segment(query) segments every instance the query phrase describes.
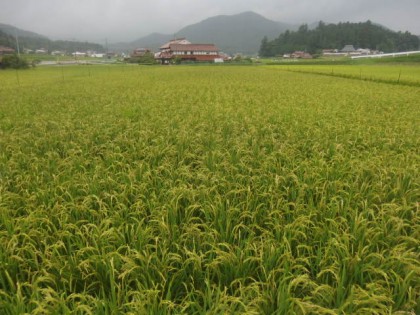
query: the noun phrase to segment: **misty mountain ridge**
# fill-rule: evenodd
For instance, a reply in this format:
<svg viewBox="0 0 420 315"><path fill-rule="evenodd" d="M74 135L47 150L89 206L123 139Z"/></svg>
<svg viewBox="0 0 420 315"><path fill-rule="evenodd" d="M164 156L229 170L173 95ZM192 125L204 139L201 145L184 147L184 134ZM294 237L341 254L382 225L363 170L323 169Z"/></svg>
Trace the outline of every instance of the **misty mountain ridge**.
<svg viewBox="0 0 420 315"><path fill-rule="evenodd" d="M49 39L45 36L34 32L23 30L11 25L0 23L0 31L1 31L6 34L14 37L17 35L20 37L32 38L36 38Z"/></svg>
<svg viewBox="0 0 420 315"><path fill-rule="evenodd" d="M213 43L222 51L231 54L240 53L252 55L258 52L262 39L266 36L270 38L275 38L281 33L287 30L296 30L299 26L273 21L268 19L254 12L249 11L234 15L220 15L208 18L200 22L186 26L173 34L166 34L154 33L138 39L129 43L125 43L111 44L109 48L116 49L130 50L136 48L149 48L155 51L164 43L175 37L180 38L184 37L194 43Z"/></svg>
<svg viewBox="0 0 420 315"><path fill-rule="evenodd" d="M267 37L269 40L278 38L283 33L287 30L294 31L298 30L299 25L288 24L275 21L268 19L263 16L251 11L247 11L239 14L231 15L219 15L205 19L200 22L186 26L172 34L152 33L131 42L110 43L106 48L111 51L130 51L136 48L148 48L154 51L158 51L160 46L167 42L175 37L179 38L184 37L194 43L212 43L219 47L221 51L231 54L240 53L247 55L255 55L259 51L263 37ZM43 35L28 31L22 30L13 26L5 24L0 24L0 32L6 33L9 37L8 42L2 42L11 47L15 47L14 40L16 32L19 37L20 46L33 49L43 47L49 49L59 49L68 50L72 49L85 50L90 49L92 50L103 51L104 47L98 44L94 44L81 41L54 41ZM312 30L318 26L318 22L308 24L308 29ZM386 29L386 26L379 25Z"/></svg>
<svg viewBox="0 0 420 315"><path fill-rule="evenodd" d="M49 50L50 52L56 50L71 52L78 51L84 51L91 50L99 52L104 51L104 46L95 43L75 41L57 40L52 40L45 36L29 31L23 30L11 25L0 23L0 46L7 46L16 49L16 34L18 38L19 47L22 52L25 49L36 50L42 48Z"/></svg>
<svg viewBox="0 0 420 315"><path fill-rule="evenodd" d="M249 11L234 15L219 15L205 19L200 22L186 26L173 35L156 33L140 38L132 42L124 44L124 50L130 50L136 48L148 48L157 51L161 45L175 37L180 38L184 37L194 43L213 43L222 51L230 54L241 53L247 55L254 55L258 53L262 41L265 37L271 40L276 39L287 30L292 31L297 31L301 25L290 24L274 21L266 18L254 12ZM307 25L308 30L313 30L317 28L320 22L314 22ZM372 23L389 32L393 32L389 27L376 23ZM334 25L327 22L322 23L326 25ZM345 24L350 22L341 22Z"/></svg>
<svg viewBox="0 0 420 315"><path fill-rule="evenodd" d="M246 54L255 54L260 47L261 41L264 36L274 38L288 29L297 29L297 26L295 26L270 20L254 12L245 12L240 14L228 16L224 15L217 16L206 19L201 22L191 25L185 27L176 33L177 36L184 37L193 42L214 43L224 52L233 54L238 52Z"/></svg>

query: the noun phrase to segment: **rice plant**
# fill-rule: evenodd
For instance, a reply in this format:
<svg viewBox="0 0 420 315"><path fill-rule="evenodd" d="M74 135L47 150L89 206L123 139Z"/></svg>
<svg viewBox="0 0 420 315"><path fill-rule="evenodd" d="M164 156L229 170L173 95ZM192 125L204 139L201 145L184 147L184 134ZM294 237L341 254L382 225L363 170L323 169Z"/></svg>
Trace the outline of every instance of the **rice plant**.
<svg viewBox="0 0 420 315"><path fill-rule="evenodd" d="M13 72L0 72L0 314L413 314L420 313L419 192L419 91L418 87L381 83L286 71L274 67L151 67L80 66L64 68L39 68L20 73L19 85Z"/></svg>

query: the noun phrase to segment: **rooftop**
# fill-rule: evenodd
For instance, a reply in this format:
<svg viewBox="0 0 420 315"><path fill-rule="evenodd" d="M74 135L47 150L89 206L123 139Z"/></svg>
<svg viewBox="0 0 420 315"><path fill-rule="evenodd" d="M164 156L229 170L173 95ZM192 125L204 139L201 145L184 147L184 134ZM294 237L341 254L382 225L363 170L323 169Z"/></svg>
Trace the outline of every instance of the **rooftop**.
<svg viewBox="0 0 420 315"><path fill-rule="evenodd" d="M354 46L352 45L345 45L345 47L340 51L345 52L354 52L355 50Z"/></svg>
<svg viewBox="0 0 420 315"><path fill-rule="evenodd" d="M0 46L0 51L14 52L15 50L12 48L4 46Z"/></svg>
<svg viewBox="0 0 420 315"><path fill-rule="evenodd" d="M220 50L213 44L172 44L171 43L170 48L172 51L210 51L217 52Z"/></svg>
<svg viewBox="0 0 420 315"><path fill-rule="evenodd" d="M173 44L190 44L192 43L185 39L187 38L177 38L179 39L175 39L171 40L165 44L160 47L160 49L167 49Z"/></svg>

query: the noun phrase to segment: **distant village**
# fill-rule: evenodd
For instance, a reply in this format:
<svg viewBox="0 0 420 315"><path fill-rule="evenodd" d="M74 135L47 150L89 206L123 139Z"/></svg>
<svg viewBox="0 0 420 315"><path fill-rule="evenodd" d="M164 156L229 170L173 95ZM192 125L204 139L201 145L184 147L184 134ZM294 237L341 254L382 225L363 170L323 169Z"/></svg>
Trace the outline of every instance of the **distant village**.
<svg viewBox="0 0 420 315"><path fill-rule="evenodd" d="M40 48L35 50L25 48L22 52L23 54L32 55L32 54L41 55L64 56L83 57L105 58L106 56L113 57L118 56L118 54L112 53L107 54L105 53L97 53L96 51L92 51L88 50L89 51L83 52L77 51L69 53L66 51L60 51L58 50L50 51L44 48ZM17 53L15 49L8 47L0 46L0 55L4 55L13 54Z"/></svg>
<svg viewBox="0 0 420 315"><path fill-rule="evenodd" d="M133 50L130 54L110 52L104 53L99 53L95 51L75 51L70 53L58 50L50 51L44 48L40 48L35 50L23 49L23 54L49 55L57 57L64 56L71 56L75 58L83 58L87 57L104 59L121 58L126 61L135 60L145 56L152 56L156 63L164 64L168 64L176 62L204 62L221 63L232 60L232 57L220 51L218 47L214 44L210 44L192 43L185 38L181 38L177 39L174 39L162 45L158 52L154 52L150 49L146 48L138 48ZM8 47L0 46L0 55L14 54L16 53L15 49Z"/></svg>
<svg viewBox="0 0 420 315"><path fill-rule="evenodd" d="M192 43L185 38L178 38L170 41L162 45L157 53L147 48L139 48L135 49L129 54L124 53L87 51L77 51L71 52L55 50L49 51L43 47L35 50L27 49L23 49L23 54L48 55L57 57L57 59L61 56L72 56L75 60L85 58L112 59L119 58L128 62L136 62L143 57L147 56L157 63L164 65L175 63L197 62L214 63L222 63L231 61L243 57L239 53L233 56L224 53L214 44ZM352 57L359 56L379 55L384 53L383 52L366 48L356 48L352 45L346 45L341 49L322 49L322 56L327 57L337 57L348 56ZM306 51L295 51L293 52L284 54L280 56L284 59L311 59L315 57ZM0 46L0 56L16 53L15 49L8 47Z"/></svg>
<svg viewBox="0 0 420 315"><path fill-rule="evenodd" d="M322 56L329 57L355 56L374 55L383 54L383 52L376 50L372 50L368 48L361 48L355 49L354 45L345 45L341 50L337 49L322 49ZM296 59L312 59L313 55L303 51L296 51L289 54L284 54L283 57L287 59L291 58Z"/></svg>

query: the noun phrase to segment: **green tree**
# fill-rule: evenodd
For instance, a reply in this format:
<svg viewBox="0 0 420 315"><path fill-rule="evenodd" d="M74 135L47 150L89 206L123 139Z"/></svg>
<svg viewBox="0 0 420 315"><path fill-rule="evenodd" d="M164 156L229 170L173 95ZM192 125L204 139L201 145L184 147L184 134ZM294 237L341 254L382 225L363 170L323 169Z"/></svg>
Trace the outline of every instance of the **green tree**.
<svg viewBox="0 0 420 315"><path fill-rule="evenodd" d="M313 53L320 52L322 49L331 48L341 49L345 44L351 44L358 48L362 48L379 49L385 52L415 50L419 49L420 39L408 32L395 32L384 28L369 21L362 23L350 23L326 24L321 21L314 30L310 30L306 24L301 25L298 30L293 32L287 31L279 35L276 39L269 41L265 37L261 44L260 55L266 57L280 55L286 53L290 53L296 50L301 50Z"/></svg>
<svg viewBox="0 0 420 315"><path fill-rule="evenodd" d="M268 45L268 39L266 35L262 40L260 48L259 53L260 56L265 57L270 55L270 53Z"/></svg>
<svg viewBox="0 0 420 315"><path fill-rule="evenodd" d="M156 63L154 58L154 54L151 52L146 52L144 55L138 58L138 63L141 64L152 64Z"/></svg>

